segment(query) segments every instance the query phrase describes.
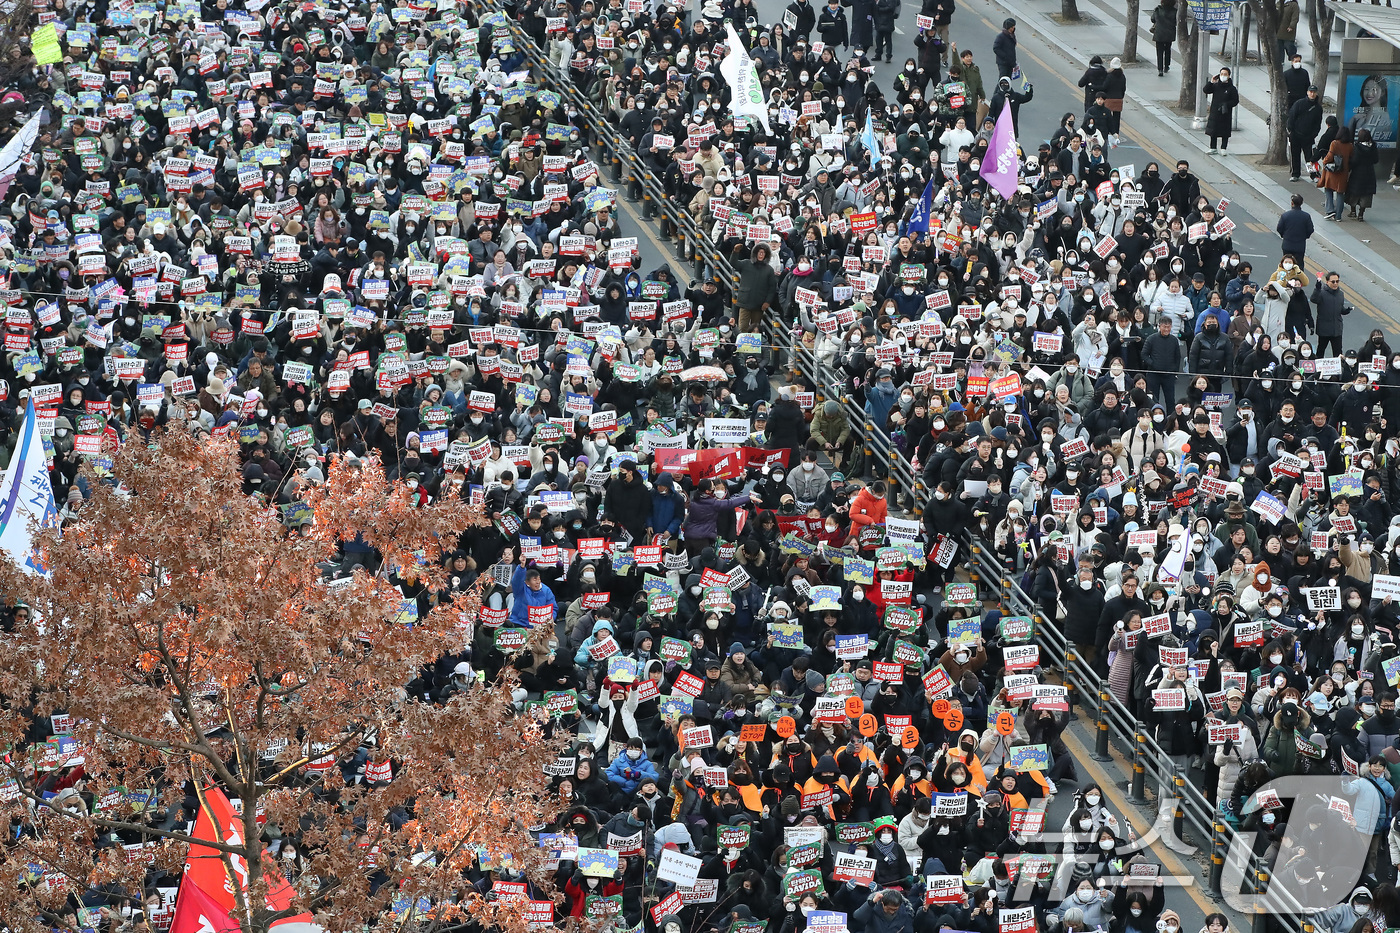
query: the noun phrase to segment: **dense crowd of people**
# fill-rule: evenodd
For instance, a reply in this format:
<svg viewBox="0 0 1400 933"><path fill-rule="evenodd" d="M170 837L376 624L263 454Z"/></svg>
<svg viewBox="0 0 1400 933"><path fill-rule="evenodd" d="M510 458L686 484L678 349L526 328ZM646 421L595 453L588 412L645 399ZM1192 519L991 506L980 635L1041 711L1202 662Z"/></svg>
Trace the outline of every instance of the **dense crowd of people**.
<svg viewBox="0 0 1400 933"><path fill-rule="evenodd" d="M409 682L409 695L433 703L507 673L519 709L574 737L546 780L566 805L540 836L560 890L556 917L622 917L627 929L794 933L1079 930L1175 933L1183 926L1149 853L1070 754L1071 694L1035 641L1036 626L1054 625L1230 822L1258 832L1256 847L1291 890L1327 892L1326 933L1400 926L1393 796L1400 775L1399 624L1400 358L1380 331L1344 344L1341 276L1305 274L1306 211L1280 222L1286 253L1260 272L1233 247L1228 205L1204 198L1189 164L1111 165L1122 93L1116 61L1039 151L1024 150L1016 192L1003 197L980 174L996 119L1034 98L1017 62L1014 20L998 34L988 74L948 37L953 0L927 0L913 13L919 53L882 89L871 61L890 58L899 0L794 1L768 26L749 0L708 0L699 11L629 0L525 0L515 6L181 3L166 7L52 0L34 4L32 27L54 28L60 59L13 74L0 113L17 136L35 111L42 117L5 196L0 232L8 309L0 416L8 447L30 401L38 409L63 522L81 521L88 459L162 429L238 436L244 493L263 497L295 535L313 520L302 499L332 459L378 458L422 506L451 495L477 501L489 523L462 531L447 589L432 593L350 541L333 573L384 573L421 607L483 593L471 640ZM574 93L587 97L709 239L650 271L616 214L643 186L599 168ZM160 899L77 892L55 928L168 925ZM731 114L725 24L736 27L767 99L767 123ZM964 573L973 538L1029 593L1041 616L1017 617ZM1305 841L1325 824L1370 837L1363 878L1345 875ZM1254 797L1269 778L1294 774L1338 775L1339 805ZM47 792L84 806L81 765L38 776ZM517 889L509 869L484 868L466 880L481 894ZM268 838L286 875L298 877L300 838ZM520 651L520 629L550 627L548 645ZM892 485L887 460L906 462L917 488ZM364 782L364 755L346 757L340 776ZM1055 796L1074 798L1064 819L1046 817ZM1211 913L1200 929L1225 933L1227 918ZM552 64L532 69L527 43Z"/></svg>

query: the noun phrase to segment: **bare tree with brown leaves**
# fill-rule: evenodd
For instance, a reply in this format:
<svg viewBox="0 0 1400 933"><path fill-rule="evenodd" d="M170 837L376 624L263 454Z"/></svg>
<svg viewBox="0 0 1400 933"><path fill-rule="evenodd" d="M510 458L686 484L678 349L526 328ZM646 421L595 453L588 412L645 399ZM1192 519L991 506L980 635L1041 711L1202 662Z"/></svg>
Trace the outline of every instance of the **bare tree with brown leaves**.
<svg viewBox="0 0 1400 933"><path fill-rule="evenodd" d="M466 644L479 601L475 594L417 615L388 576L363 573L328 586L319 567L343 541L358 537L383 554L385 567L435 593L443 587L442 555L454 548L458 532L483 521L477 508L457 499L415 508L402 484L388 484L378 464L331 465L326 483L308 496L316 520L310 536L290 535L258 498L243 496L233 445L171 433L124 445L112 460L113 481L98 481L77 525L38 535L52 578L32 577L13 565L0 568L0 590L32 609L20 615L0 660L0 689L14 701L0 713L0 739L10 747L0 794L11 824L26 827L0 865L0 919L10 931L43 931L67 894L102 885L140 895L145 860L155 858L176 873L196 841L223 861L239 930L264 933L277 921L308 911L328 932L358 930L399 902L429 899L438 922L469 914L489 926L526 933L525 903L478 898L465 878L480 857L509 858L533 880L540 878L538 852L527 830L559 812L541 774L558 750L537 721L514 715L508 682L470 687L439 706L410 699L403 687L426 665ZM295 840L304 860L290 905L269 907L268 892L280 882L264 845L263 822ZM218 788L241 803L241 825L215 837L189 830L191 788L207 816L204 788ZM90 805L51 806L41 794L45 769L80 753ZM392 780L348 785L335 761L368 748L370 765L392 764ZM79 752L34 741L55 713L68 716Z"/></svg>

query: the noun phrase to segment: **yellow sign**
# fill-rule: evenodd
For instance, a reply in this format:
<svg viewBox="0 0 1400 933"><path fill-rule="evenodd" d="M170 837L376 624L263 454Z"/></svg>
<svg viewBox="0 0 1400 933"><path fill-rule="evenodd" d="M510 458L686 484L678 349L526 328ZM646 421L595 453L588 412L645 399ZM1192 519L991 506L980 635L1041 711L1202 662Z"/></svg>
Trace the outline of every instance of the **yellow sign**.
<svg viewBox="0 0 1400 933"><path fill-rule="evenodd" d="M31 47L36 59L37 63L41 65L58 63L62 61L62 53L54 24L50 23L42 26L35 30L31 36Z"/></svg>

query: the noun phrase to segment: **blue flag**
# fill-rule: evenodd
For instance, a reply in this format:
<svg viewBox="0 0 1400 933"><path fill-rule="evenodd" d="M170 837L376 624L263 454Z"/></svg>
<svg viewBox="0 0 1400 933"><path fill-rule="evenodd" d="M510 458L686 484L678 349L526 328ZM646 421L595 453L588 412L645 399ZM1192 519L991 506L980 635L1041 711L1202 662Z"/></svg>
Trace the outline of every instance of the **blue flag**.
<svg viewBox="0 0 1400 933"><path fill-rule="evenodd" d="M873 126L871 110L867 108L867 113L865 125L861 138L863 145L870 154L871 164L877 162L881 157L882 153L874 131Z"/></svg>
<svg viewBox="0 0 1400 933"><path fill-rule="evenodd" d="M910 216L906 230L908 234L920 233L927 234L929 230L932 211L932 203L934 183L931 178Z"/></svg>

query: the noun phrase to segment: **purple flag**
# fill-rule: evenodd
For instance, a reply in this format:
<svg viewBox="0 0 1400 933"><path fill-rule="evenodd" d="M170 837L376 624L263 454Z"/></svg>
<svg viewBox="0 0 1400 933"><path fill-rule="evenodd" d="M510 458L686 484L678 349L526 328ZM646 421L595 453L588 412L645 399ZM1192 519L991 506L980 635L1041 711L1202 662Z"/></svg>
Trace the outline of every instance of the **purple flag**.
<svg viewBox="0 0 1400 933"><path fill-rule="evenodd" d="M1004 103L1002 112L996 122L986 155L983 159L979 174L1004 198L1009 199L1017 189L1019 169L1018 153L1009 98Z"/></svg>

